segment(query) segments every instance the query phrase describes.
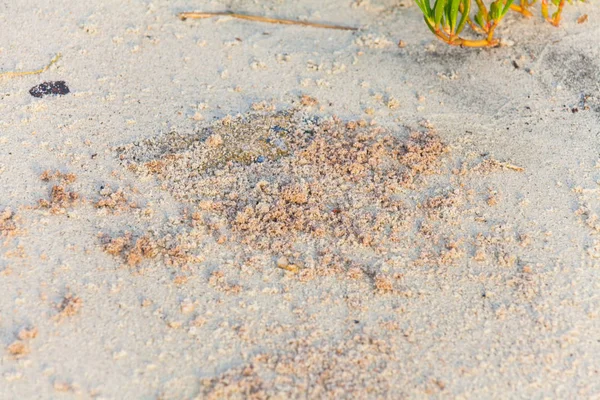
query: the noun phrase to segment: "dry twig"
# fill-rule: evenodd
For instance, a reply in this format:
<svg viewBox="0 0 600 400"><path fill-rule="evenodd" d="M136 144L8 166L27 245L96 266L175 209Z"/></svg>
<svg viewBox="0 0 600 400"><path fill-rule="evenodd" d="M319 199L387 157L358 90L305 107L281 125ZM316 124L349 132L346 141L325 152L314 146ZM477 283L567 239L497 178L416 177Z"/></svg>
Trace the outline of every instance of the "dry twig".
<svg viewBox="0 0 600 400"><path fill-rule="evenodd" d="M234 18L258 22L269 23L273 24L294 25L313 27L317 28L356 31L358 28L336 25L324 24L311 22L292 20L272 18L254 15L241 14L232 12L184 12L177 15L181 20L192 19L203 19L221 16L228 16Z"/></svg>
<svg viewBox="0 0 600 400"><path fill-rule="evenodd" d="M509 163L505 163L501 162L498 164L503 168L514 171L519 172L523 172L526 170L523 168Z"/></svg>
<svg viewBox="0 0 600 400"><path fill-rule="evenodd" d="M0 79L5 78L11 78L32 75L37 75L42 73L49 69L49 68L61 58L61 54L59 52L47 65L40 69L32 71L11 71L0 73Z"/></svg>

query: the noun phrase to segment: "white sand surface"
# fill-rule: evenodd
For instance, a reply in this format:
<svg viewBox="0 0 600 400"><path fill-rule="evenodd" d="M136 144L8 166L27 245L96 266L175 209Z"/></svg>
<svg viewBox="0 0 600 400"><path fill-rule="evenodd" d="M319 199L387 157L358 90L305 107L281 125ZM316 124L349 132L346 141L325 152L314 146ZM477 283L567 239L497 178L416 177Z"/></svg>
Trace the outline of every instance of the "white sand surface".
<svg viewBox="0 0 600 400"><path fill-rule="evenodd" d="M595 2L567 6L561 28L511 13L498 33L508 45L486 50L451 48L435 40L410 1L383 0L73 1L12 0L0 3L0 71L39 69L60 52L63 58L39 75L0 80L0 399L396 398L600 398L600 6ZM176 13L193 10L219 11L228 10L360 27L357 32L262 24L225 18L180 22ZM28 90L45 81L66 81L70 94L33 98ZM575 22L583 14L590 16L585 24Z"/></svg>

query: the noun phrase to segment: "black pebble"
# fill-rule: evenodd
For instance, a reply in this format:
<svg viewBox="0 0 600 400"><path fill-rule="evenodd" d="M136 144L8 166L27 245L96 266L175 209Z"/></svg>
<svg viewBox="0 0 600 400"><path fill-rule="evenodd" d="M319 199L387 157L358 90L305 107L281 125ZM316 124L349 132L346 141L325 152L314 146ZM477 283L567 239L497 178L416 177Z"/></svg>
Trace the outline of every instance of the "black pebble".
<svg viewBox="0 0 600 400"><path fill-rule="evenodd" d="M40 98L49 95L65 95L71 92L68 87L64 81L54 81L52 82L44 82L38 85L31 88L29 92L32 96Z"/></svg>

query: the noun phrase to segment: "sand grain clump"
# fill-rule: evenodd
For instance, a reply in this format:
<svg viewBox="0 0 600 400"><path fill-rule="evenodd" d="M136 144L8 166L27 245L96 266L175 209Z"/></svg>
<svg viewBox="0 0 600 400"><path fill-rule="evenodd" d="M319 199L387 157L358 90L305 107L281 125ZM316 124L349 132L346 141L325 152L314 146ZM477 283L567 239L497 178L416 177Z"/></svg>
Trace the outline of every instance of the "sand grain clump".
<svg viewBox="0 0 600 400"><path fill-rule="evenodd" d="M0 236L8 236L13 234L16 230L16 225L14 221L14 214L11 209L7 208L0 212Z"/></svg>
<svg viewBox="0 0 600 400"><path fill-rule="evenodd" d="M95 202L94 206L99 209L106 209L113 213L124 212L138 208L138 206L136 202L130 200L128 194L122 189L113 190L113 189L107 186L102 188L100 191L100 198Z"/></svg>
<svg viewBox="0 0 600 400"><path fill-rule="evenodd" d="M476 221L472 208L477 200L483 205L488 197L478 198L446 178L452 174L448 147L431 127L412 132L405 128L396 133L361 121L343 122L334 118L318 119L299 110L275 113L253 113L235 118L228 118L203 129L196 135L170 134L119 149L121 160L134 172L157 177L163 187L179 200L190 207L189 234L180 234L179 238L192 245L201 231L212 235L216 243L236 248L249 255L257 253L270 256L275 267L291 270L302 280L311 280L318 276L335 274L357 267L364 270L380 293L392 292L394 283L376 279L371 267L374 259L385 260L391 254L401 254L416 265L452 265L475 251L473 237L455 228ZM130 265L136 265L144 258L134 249L135 245L117 238L104 249L111 254L124 253ZM293 268L283 268L277 263L283 256Z"/></svg>
<svg viewBox="0 0 600 400"><path fill-rule="evenodd" d="M255 255L271 258L274 268L290 272L301 281L353 271L346 276L355 279L360 276L371 281L376 293L394 293L402 284L379 271L379 267L401 257L403 266L438 267L454 265L469 258L479 261L492 259L502 265L514 266L516 239L500 241L479 215L483 209L495 206L496 202L490 200L492 189L479 194L459 182L472 174L485 175L515 167L492 159L481 159L476 167L456 171L448 147L430 124L424 124L419 131L402 128L396 132L359 120L344 122L334 118L320 119L298 109L275 113L252 113L234 118L228 117L189 136L174 133L119 148L120 158L127 167L139 174L155 176L166 190L186 206L187 231L179 233L171 246L181 249L183 244L188 247L187 256L201 252L206 243L205 236L211 235L215 243L251 258ZM105 243L107 253L121 254L130 266L138 265L145 258L135 243L116 237L112 243ZM228 286L220 283L212 285L230 293ZM223 282L213 275L211 282Z"/></svg>
<svg viewBox="0 0 600 400"><path fill-rule="evenodd" d="M72 317L79 313L83 306L83 302L81 298L68 293L62 300L60 304L57 305L58 311L58 320L62 320L69 317Z"/></svg>
<svg viewBox="0 0 600 400"><path fill-rule="evenodd" d="M69 209L75 206L78 202L80 198L79 194L70 190L68 186L76 181L76 175L72 174L65 174L58 171L45 171L41 174L40 179L45 182L57 182L52 187L50 191L49 199L43 199L39 200L39 206L42 208L49 209L52 214L64 214Z"/></svg>

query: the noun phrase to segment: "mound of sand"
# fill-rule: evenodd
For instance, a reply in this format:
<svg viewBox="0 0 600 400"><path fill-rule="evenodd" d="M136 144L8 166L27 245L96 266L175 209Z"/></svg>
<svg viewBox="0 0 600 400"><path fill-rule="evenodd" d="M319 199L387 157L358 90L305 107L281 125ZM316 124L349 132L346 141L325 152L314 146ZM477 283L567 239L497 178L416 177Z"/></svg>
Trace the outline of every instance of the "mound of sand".
<svg viewBox="0 0 600 400"><path fill-rule="evenodd" d="M247 255L258 253L273 260L272 264L296 274L303 280L325 275L346 273L355 278L363 275L371 278L379 291L393 291L394 283L380 269L382 264L401 259L402 267L451 265L469 257L483 262L488 256L513 265L515 256L510 254L507 245L517 245L519 236L500 242L484 236L486 229L477 210L494 206L498 200L489 193L477 194L459 181L467 175L502 170L502 164L492 159L482 160L468 168L456 169L448 148L431 127L411 131L406 126L394 132L359 121L343 122L334 118L321 120L298 110L277 113L252 113L234 118L229 117L192 134L184 135L173 133L118 148L120 159L131 170L143 176L157 177L161 186L187 207L189 231L180 238L191 252L199 231L210 233L217 243L233 247ZM151 259L156 252L144 249L145 236L128 250L122 241L131 242L131 238L118 238L109 243L107 250L112 254L124 253L130 265L137 265L147 254Z"/></svg>

